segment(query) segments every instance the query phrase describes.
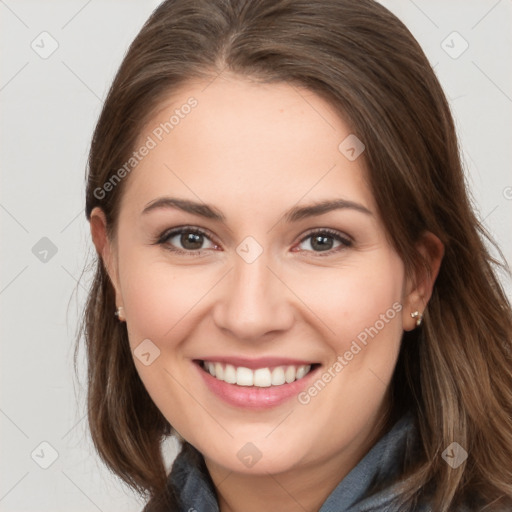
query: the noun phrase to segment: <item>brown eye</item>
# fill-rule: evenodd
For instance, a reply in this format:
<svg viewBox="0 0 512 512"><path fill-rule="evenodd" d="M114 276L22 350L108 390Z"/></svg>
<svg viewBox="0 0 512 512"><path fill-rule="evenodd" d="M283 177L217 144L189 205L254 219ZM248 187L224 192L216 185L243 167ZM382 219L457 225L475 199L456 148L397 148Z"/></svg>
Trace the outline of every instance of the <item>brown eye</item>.
<svg viewBox="0 0 512 512"><path fill-rule="evenodd" d="M327 236L323 235L316 235L311 238L310 246L315 250L322 251L333 249L332 248L334 244L334 240L332 236Z"/></svg>
<svg viewBox="0 0 512 512"><path fill-rule="evenodd" d="M184 233L180 235L180 242L183 248L187 250L196 250L201 248L204 242L204 237L202 234L192 233Z"/></svg>
<svg viewBox="0 0 512 512"><path fill-rule="evenodd" d="M195 228L188 228L184 227L165 232L159 239L157 243L163 245L169 250L178 253L200 253L204 250L217 248L217 245L211 241L210 237L205 233Z"/></svg>
<svg viewBox="0 0 512 512"><path fill-rule="evenodd" d="M299 245L300 250L319 253L322 252L337 252L337 251L351 246L352 242L350 239L335 231L327 230L322 230L320 231L312 232L302 239Z"/></svg>

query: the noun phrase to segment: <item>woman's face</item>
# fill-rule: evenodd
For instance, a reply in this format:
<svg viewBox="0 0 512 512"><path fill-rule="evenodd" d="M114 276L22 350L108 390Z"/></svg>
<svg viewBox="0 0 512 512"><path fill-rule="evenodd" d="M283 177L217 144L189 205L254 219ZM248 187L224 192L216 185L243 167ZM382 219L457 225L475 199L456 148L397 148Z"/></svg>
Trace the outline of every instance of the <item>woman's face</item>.
<svg viewBox="0 0 512 512"><path fill-rule="evenodd" d="M134 362L144 384L158 408L178 432L204 454L207 464L242 473L275 473L332 461L356 461L364 454L387 407L386 393L396 362L403 330L415 326L410 314L420 304L412 304L414 292L405 278L403 263L389 243L366 179L363 147L329 105L314 93L285 84L260 85L238 78L220 77L211 82L188 84L164 104L145 127L137 146L137 166L126 178L115 242L107 242L103 253L116 289L117 305L123 305ZM96 243L101 237L101 214L95 210L92 221Z"/></svg>

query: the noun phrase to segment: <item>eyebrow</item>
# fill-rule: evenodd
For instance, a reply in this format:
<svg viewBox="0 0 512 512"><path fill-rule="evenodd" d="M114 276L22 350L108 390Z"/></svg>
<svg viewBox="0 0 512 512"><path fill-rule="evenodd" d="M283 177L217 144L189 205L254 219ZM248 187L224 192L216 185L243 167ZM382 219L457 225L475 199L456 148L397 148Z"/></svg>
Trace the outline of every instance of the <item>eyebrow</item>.
<svg viewBox="0 0 512 512"><path fill-rule="evenodd" d="M190 200L167 197L160 197L147 204L142 213L143 215L158 209L177 209L206 218L225 223L225 216L216 208L207 204ZM296 222L303 219L321 215L334 210L345 209L350 209L368 215L374 215L369 209L359 203L342 199L336 199L322 201L311 205L299 207L294 207L284 214L285 221L289 223Z"/></svg>
<svg viewBox="0 0 512 512"><path fill-rule="evenodd" d="M352 201L341 199L336 199L332 200L326 200L309 206L299 207L294 207L286 213L284 218L288 222L295 222L302 219L324 214L334 210L343 209L350 209L370 216L374 214L366 207L358 203Z"/></svg>
<svg viewBox="0 0 512 512"><path fill-rule="evenodd" d="M210 206L204 203L196 202L190 200L167 197L160 197L147 204L142 213L143 215L148 213L157 209L179 209L186 212L221 222L225 222L225 218L223 214L213 206Z"/></svg>

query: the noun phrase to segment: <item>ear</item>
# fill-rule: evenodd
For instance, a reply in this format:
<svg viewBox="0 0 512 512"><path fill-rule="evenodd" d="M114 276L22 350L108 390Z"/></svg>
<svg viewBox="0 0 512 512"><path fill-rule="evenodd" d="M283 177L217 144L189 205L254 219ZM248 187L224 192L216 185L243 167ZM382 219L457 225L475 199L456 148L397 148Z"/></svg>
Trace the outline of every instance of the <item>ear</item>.
<svg viewBox="0 0 512 512"><path fill-rule="evenodd" d="M416 246L419 253L423 256L426 265L420 264L414 271L413 275L407 279L405 285L404 298L403 302L404 306L403 327L404 331L410 331L416 328L416 319L410 316L417 310L422 316L432 294L435 281L438 275L444 253L444 245L437 236L430 232L424 232Z"/></svg>
<svg viewBox="0 0 512 512"><path fill-rule="evenodd" d="M97 252L103 263L115 290L116 300L117 307L123 305L119 284L117 261L115 250L113 242L109 238L107 232L107 222L105 214L101 208L95 207L92 211L90 217L90 224L91 236Z"/></svg>

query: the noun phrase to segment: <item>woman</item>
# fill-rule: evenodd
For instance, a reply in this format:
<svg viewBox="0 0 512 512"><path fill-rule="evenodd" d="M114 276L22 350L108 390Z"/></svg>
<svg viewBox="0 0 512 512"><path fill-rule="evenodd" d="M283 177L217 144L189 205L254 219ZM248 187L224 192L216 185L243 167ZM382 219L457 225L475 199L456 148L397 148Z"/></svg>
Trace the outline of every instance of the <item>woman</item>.
<svg viewBox="0 0 512 512"><path fill-rule="evenodd" d="M89 421L95 446L107 465L130 485L151 497L146 510L248 511L475 510L509 510L512 502L512 421L511 308L493 271L494 262L484 245L485 233L468 204L452 118L443 92L417 42L399 20L376 2L276 0L173 0L162 3L133 42L112 85L95 132L90 153L86 209L99 259L83 322L89 361ZM172 433L181 439L183 447L168 476L161 453L161 442Z"/></svg>

